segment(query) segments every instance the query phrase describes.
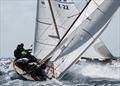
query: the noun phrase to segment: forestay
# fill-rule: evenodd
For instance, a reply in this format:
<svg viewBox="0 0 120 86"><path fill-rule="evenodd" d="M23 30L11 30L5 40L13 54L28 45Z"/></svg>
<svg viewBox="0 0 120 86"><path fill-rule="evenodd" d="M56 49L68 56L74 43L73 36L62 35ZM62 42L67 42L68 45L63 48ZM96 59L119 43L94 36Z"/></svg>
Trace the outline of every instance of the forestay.
<svg viewBox="0 0 120 86"><path fill-rule="evenodd" d="M61 70L59 71L63 73L60 75L63 75L66 70L84 53L90 46L102 33L108 24L110 20L110 19L115 12L118 8L120 4L120 1L118 0L105 0L89 17L75 30L72 32L70 36L69 36L65 39L65 43L60 46L62 47L60 47L62 51L58 57L55 61L54 63L57 65L56 68L56 70Z"/></svg>

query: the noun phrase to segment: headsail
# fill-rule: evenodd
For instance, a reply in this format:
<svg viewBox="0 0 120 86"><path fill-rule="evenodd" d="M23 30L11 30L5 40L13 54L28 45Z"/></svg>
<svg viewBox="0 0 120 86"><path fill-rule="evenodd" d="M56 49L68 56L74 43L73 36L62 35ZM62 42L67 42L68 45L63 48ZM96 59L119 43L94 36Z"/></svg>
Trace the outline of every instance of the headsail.
<svg viewBox="0 0 120 86"><path fill-rule="evenodd" d="M63 75L66 70L77 60L78 60L79 56L80 58L86 50L90 47L92 43L96 41L96 40L102 33L105 29L107 25L108 25L110 20L112 16L118 8L120 4L120 1L118 0L107 0L107 1L105 0L89 17L73 32L72 33L65 41L66 41L63 45L62 43L61 50L63 49L63 51L58 58L59 59L56 59L55 63L57 66L56 65L56 70L61 70L59 71L63 73L60 75ZM64 50L63 48L64 46Z"/></svg>
<svg viewBox="0 0 120 86"><path fill-rule="evenodd" d="M83 23L83 24L78 27L67 39L69 42L66 47L60 55L60 56L64 56L64 55L68 54L78 48L86 42L98 32L108 21L112 16L115 11L117 10L118 6L119 6L119 1L116 0L116 1L108 0L106 1L104 1L104 4L101 5L101 6L97 8L98 9L94 11L96 12L92 12L94 13L86 19ZM112 2L112 4L116 4L116 2L118 2L118 3L116 7L112 7L111 4ZM105 4L107 5L106 6L104 5ZM105 3L107 3L109 4L107 4Z"/></svg>

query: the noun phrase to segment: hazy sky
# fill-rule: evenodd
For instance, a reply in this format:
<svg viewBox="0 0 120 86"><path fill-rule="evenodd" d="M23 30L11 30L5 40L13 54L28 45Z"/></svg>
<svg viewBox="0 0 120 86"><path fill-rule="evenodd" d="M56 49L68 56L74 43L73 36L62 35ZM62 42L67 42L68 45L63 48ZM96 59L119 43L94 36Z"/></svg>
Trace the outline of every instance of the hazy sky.
<svg viewBox="0 0 120 86"><path fill-rule="evenodd" d="M36 1L38 0L0 0L0 57L13 57L13 52L17 45L17 44L22 42L24 43L26 48L29 48L32 43L33 45L34 37L35 26L36 8ZM104 42L113 55L118 56L120 56L120 22L120 9L119 9L114 16L114 17L111 22L111 23L104 33L101 37L104 41Z"/></svg>

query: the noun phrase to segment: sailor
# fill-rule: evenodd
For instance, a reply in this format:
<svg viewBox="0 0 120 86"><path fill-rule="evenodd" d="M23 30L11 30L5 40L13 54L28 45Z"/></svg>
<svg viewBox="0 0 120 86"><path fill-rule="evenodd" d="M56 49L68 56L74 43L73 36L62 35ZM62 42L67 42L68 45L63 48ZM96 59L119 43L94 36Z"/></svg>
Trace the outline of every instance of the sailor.
<svg viewBox="0 0 120 86"><path fill-rule="evenodd" d="M17 66L18 66L24 70L27 70L27 67L29 60L28 58L20 58L16 60L16 62Z"/></svg>
<svg viewBox="0 0 120 86"><path fill-rule="evenodd" d="M37 59L32 55L31 54L31 50L33 49L24 49L24 44L22 43L18 45L16 50L14 51L14 55L16 58L17 59L26 57L27 58L31 61L37 61Z"/></svg>
<svg viewBox="0 0 120 86"><path fill-rule="evenodd" d="M23 50L23 45L21 44L19 44L14 52L14 55L16 58L17 59L21 58L21 53L24 49Z"/></svg>
<svg viewBox="0 0 120 86"><path fill-rule="evenodd" d="M25 44L21 43L19 49L20 47L21 53L20 51L21 57L25 57L26 55L26 57L30 54L32 49L24 49L24 45Z"/></svg>
<svg viewBox="0 0 120 86"><path fill-rule="evenodd" d="M37 67L33 75L35 77L39 77L38 81L39 80L46 81L47 77L49 79L53 79L49 77L48 76L46 72L45 73L46 65L47 64L42 64L41 66L37 66Z"/></svg>
<svg viewBox="0 0 120 86"><path fill-rule="evenodd" d="M49 77L48 76L45 70L46 70L47 66L48 63L50 59L46 59L48 60L44 61L44 63L40 65L36 65L36 67L34 71L33 69L34 73L32 73L33 77L39 77L38 80L41 80L46 81L46 79L53 79Z"/></svg>

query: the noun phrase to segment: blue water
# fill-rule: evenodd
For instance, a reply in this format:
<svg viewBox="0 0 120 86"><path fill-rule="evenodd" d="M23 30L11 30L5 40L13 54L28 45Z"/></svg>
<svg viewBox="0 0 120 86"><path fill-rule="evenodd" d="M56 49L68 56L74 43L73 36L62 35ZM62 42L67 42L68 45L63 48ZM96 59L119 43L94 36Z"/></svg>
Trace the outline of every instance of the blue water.
<svg viewBox="0 0 120 86"><path fill-rule="evenodd" d="M79 65L77 64L72 66L69 71L67 71L63 78L59 82L56 80L47 80L46 82L36 81L29 81L24 79L18 75L17 75L15 71L11 71L9 68L9 67L11 60L12 59L2 59L2 66L0 66L0 86L120 86L120 66L115 65L115 66L108 64L104 65L93 63L88 63L84 62L79 64Z"/></svg>

